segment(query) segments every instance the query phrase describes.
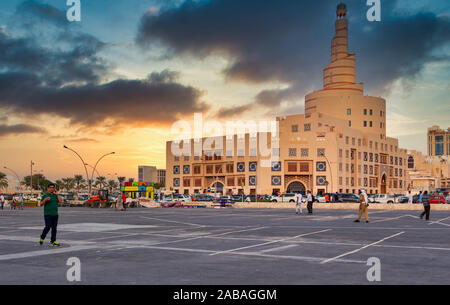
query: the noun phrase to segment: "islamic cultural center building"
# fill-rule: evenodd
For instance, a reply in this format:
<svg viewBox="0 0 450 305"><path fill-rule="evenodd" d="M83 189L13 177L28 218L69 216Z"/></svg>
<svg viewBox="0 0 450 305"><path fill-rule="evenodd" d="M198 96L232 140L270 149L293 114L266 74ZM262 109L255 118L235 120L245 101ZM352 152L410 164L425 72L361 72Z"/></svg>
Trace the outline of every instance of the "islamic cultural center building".
<svg viewBox="0 0 450 305"><path fill-rule="evenodd" d="M313 194L330 192L357 193L360 188L366 189L368 193L404 193L409 184L406 177L407 161L407 150L399 148L398 140L386 136L386 99L364 95L364 83L356 83L356 71L355 54L348 52L348 31L347 8L342 2L337 8L337 19L335 23L335 34L331 43L331 61L323 71L323 88L305 96L305 114L281 116L276 118L279 124L279 137L278 148L272 148L273 154L279 158L268 166L262 166L263 160L259 153L251 153L251 137L248 133L240 140L245 141L245 153L237 151L238 136L234 136L233 151L227 146L226 152L211 150L199 154L194 151L195 145L203 143L206 139L190 140L191 154L182 156L173 154L171 150L172 142L166 142L166 164L167 168L166 187L174 192L187 194L215 192L225 195L242 194L268 194L311 190ZM229 141L229 137L223 136L223 142Z"/></svg>

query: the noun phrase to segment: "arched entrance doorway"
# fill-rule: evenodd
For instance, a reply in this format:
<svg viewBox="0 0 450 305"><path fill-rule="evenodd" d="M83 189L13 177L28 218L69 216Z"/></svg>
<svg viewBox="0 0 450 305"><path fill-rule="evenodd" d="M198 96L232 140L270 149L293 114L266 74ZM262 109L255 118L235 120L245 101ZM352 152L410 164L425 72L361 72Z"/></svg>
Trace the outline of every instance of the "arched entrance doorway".
<svg viewBox="0 0 450 305"><path fill-rule="evenodd" d="M221 182L218 181L214 182L211 186L211 188L216 188L215 193L221 193L223 195L224 184Z"/></svg>
<svg viewBox="0 0 450 305"><path fill-rule="evenodd" d="M380 188L380 193L382 194L386 194L387 192L387 181L386 181L387 179L385 174L383 174L381 179Z"/></svg>
<svg viewBox="0 0 450 305"><path fill-rule="evenodd" d="M286 192L289 193L300 193L304 194L306 193L306 189L304 184L298 181L292 181L288 186Z"/></svg>

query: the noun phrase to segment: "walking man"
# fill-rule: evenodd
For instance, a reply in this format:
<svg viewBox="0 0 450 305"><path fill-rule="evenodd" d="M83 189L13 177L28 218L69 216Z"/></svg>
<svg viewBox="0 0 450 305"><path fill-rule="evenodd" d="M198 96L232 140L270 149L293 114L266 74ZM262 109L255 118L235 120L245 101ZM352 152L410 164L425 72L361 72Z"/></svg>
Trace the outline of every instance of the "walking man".
<svg viewBox="0 0 450 305"><path fill-rule="evenodd" d="M23 194L20 194L19 196L20 206L20 210L23 210L24 200Z"/></svg>
<svg viewBox="0 0 450 305"><path fill-rule="evenodd" d="M369 202L367 194L365 190L363 189L362 188L359 192L360 199L360 203L358 219L353 222L360 222L360 220L363 214L364 214L366 222L367 223L369 223L368 210Z"/></svg>
<svg viewBox="0 0 450 305"><path fill-rule="evenodd" d="M428 191L425 191L422 196L422 201L421 201L424 207L424 212L420 215L420 219L423 219L423 216L426 215L426 219L427 221L429 220L430 212L430 204L429 202L430 198L428 195Z"/></svg>
<svg viewBox="0 0 450 305"><path fill-rule="evenodd" d="M122 211L126 211L126 198L127 200L125 193L126 192L122 192Z"/></svg>
<svg viewBox="0 0 450 305"><path fill-rule="evenodd" d="M300 214L302 214L302 194L300 192L295 195L296 201L296 214L298 215L300 211Z"/></svg>
<svg viewBox="0 0 450 305"><path fill-rule="evenodd" d="M411 192L412 191L409 191L408 198L408 204L412 204L413 202L413 196Z"/></svg>
<svg viewBox="0 0 450 305"><path fill-rule="evenodd" d="M419 196L418 203L421 203L422 204L423 195L424 195L421 190L419 193Z"/></svg>
<svg viewBox="0 0 450 305"><path fill-rule="evenodd" d="M0 202L1 210L2 210L4 209L5 199L3 194L0 194Z"/></svg>
<svg viewBox="0 0 450 305"><path fill-rule="evenodd" d="M60 245L56 240L57 229L58 219L58 207L61 202L62 204L62 199L57 193L56 188L54 184L49 184L47 193L43 195L39 206L44 206L44 213L45 227L43 231L40 239L39 244L42 245L48 232L49 232L51 228L51 235L50 246L55 247L59 247Z"/></svg>
<svg viewBox="0 0 450 305"><path fill-rule="evenodd" d="M308 214L313 214L313 200L312 195L310 190L308 190L307 197L307 204Z"/></svg>

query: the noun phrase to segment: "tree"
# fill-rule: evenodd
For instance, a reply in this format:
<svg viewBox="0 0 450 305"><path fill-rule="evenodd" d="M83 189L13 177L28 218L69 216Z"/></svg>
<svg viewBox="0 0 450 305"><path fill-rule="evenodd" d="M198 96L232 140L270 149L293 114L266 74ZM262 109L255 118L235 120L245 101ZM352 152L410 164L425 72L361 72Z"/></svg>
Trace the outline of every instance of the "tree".
<svg viewBox="0 0 450 305"><path fill-rule="evenodd" d="M118 187L118 183L117 182L113 180L109 180L108 183L109 191L112 192L112 190L116 189Z"/></svg>
<svg viewBox="0 0 450 305"><path fill-rule="evenodd" d="M55 185L56 183L56 187L59 191L62 187L63 185L63 182L62 181L58 179L57 181L56 179Z"/></svg>
<svg viewBox="0 0 450 305"><path fill-rule="evenodd" d="M0 173L0 189L7 189L9 185L8 182L7 175L1 172Z"/></svg>
<svg viewBox="0 0 450 305"><path fill-rule="evenodd" d="M129 177L128 182L134 182L134 178L130 178Z"/></svg>
<svg viewBox="0 0 450 305"><path fill-rule="evenodd" d="M98 176L96 179L95 184L96 186L100 185L101 188L103 188L106 182L106 178L103 176Z"/></svg>
<svg viewBox="0 0 450 305"><path fill-rule="evenodd" d="M77 192L79 192L80 188L85 186L84 185L84 184L86 181L83 177L82 175L75 175L73 179L74 179L74 184L75 182Z"/></svg>
<svg viewBox="0 0 450 305"><path fill-rule="evenodd" d="M70 177L66 178L62 178L62 182L63 182L62 188L66 190L68 192L74 188L75 186L75 179Z"/></svg>
<svg viewBox="0 0 450 305"><path fill-rule="evenodd" d="M119 184L122 185L122 184L126 179L126 177L117 177Z"/></svg>
<svg viewBox="0 0 450 305"><path fill-rule="evenodd" d="M45 190L47 185L46 182L47 181L48 181L44 175L39 173L40 174L34 174L32 177L32 186L33 190ZM23 182L22 180L21 184L26 186L27 187L31 187L31 176L29 175L27 176L25 176Z"/></svg>

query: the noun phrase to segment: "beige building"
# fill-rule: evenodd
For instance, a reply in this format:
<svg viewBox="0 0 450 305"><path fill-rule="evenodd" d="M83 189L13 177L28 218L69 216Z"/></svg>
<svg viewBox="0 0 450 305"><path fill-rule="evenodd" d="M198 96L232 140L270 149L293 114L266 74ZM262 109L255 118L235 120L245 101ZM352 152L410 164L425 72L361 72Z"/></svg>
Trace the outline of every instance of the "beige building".
<svg viewBox="0 0 450 305"><path fill-rule="evenodd" d="M443 130L438 126L433 126L428 129L427 138L427 142L428 156L450 156L450 126L447 130Z"/></svg>
<svg viewBox="0 0 450 305"><path fill-rule="evenodd" d="M275 118L279 124L279 148L272 148L271 133L244 134L246 136L222 137L220 143L234 142L231 146L219 144L208 150L196 155L195 145L204 145L207 139L189 140L190 152L182 156L175 156L172 151L172 141L166 144L167 188L179 193L221 192L225 194L266 194L312 190L313 194L329 192L357 193L359 188L364 188L370 193L403 193L407 188L406 179L407 151L399 147L398 140L386 136L386 102L383 98L364 95L364 83L356 83L355 54L348 53L348 23L346 6L341 3L337 9L336 31L331 44L331 63L324 69L323 88L307 95L305 99L305 114L289 115ZM273 156L269 166L263 164L268 161L261 150L260 145L261 139L266 139ZM239 141L244 144L245 150L238 145ZM258 143L255 149L252 143Z"/></svg>
<svg viewBox="0 0 450 305"><path fill-rule="evenodd" d="M162 169L158 169L154 166L138 166L138 180L139 182L143 182L164 183L165 185L165 180L166 170Z"/></svg>
<svg viewBox="0 0 450 305"><path fill-rule="evenodd" d="M408 152L407 167L408 185L409 189L414 193L421 191L435 192L435 191L439 190L444 193L450 191L450 164L448 156L425 156L420 152L412 150Z"/></svg>

